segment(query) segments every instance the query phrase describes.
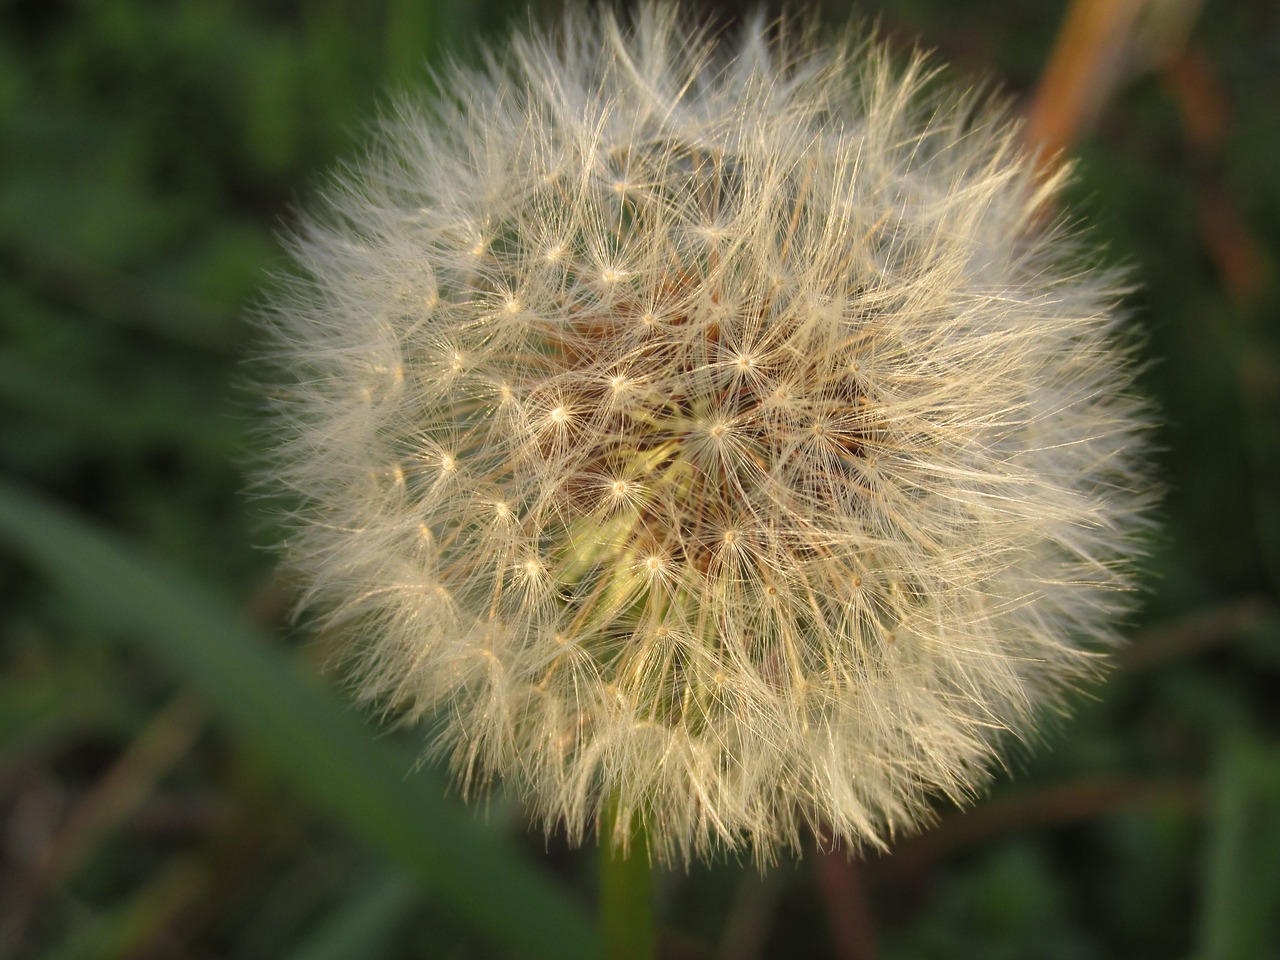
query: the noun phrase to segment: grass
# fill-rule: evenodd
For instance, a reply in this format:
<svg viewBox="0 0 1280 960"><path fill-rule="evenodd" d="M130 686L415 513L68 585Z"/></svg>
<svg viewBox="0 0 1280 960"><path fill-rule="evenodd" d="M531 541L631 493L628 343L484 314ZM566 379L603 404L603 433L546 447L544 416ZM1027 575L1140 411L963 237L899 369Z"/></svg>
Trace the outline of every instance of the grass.
<svg viewBox="0 0 1280 960"><path fill-rule="evenodd" d="M529 832L514 800L464 811L433 764L416 765L421 735L387 731L354 712L338 678L322 671L323 645L286 622L291 587L273 572L271 508L244 495L257 414L242 364L253 353L256 292L285 264L274 236L337 158L351 154L387 90L425 81L424 58L473 51L476 39L526 17L519 5L175 0L164 3L0 4L0 462L0 957L476 957L592 955L596 855ZM658 875L657 912L665 956L898 958L1155 956L1247 960L1280 950L1279 717L1272 692L1280 670L1280 300L1280 131L1275 124L1280 23L1266 0L1209 4L1176 58L1151 67L1136 59L1094 125L1076 134L1077 200L1137 284L1131 311L1147 334L1145 383L1163 411L1164 532L1151 543L1147 600L1110 680L1085 692L970 813L941 810L937 828L859 866L809 857L765 875L731 862ZM874 9L890 38L922 37L965 76L999 75L1022 104L1036 85L1064 12L1061 6L898 0ZM830 919L853 896L875 927L852 938Z"/></svg>

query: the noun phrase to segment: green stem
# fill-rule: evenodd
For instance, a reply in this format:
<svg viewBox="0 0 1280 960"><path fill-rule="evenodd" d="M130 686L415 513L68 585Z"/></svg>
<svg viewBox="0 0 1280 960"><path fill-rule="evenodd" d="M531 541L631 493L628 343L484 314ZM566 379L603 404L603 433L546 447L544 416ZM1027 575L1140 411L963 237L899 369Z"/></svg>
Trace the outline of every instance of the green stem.
<svg viewBox="0 0 1280 960"><path fill-rule="evenodd" d="M653 918L650 852L647 835L638 817L632 816L628 825L619 825L616 798L610 800L606 809L600 839L600 917L604 956L611 960L653 960L657 957Z"/></svg>

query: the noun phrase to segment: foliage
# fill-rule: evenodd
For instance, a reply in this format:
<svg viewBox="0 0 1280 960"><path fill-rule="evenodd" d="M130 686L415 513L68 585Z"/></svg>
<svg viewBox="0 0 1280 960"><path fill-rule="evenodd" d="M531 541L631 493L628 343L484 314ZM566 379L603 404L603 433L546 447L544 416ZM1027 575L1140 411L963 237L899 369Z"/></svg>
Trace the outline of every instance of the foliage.
<svg viewBox="0 0 1280 960"><path fill-rule="evenodd" d="M269 273L285 270L275 234L336 159L350 154L389 88L422 78L419 57L468 56L475 35L527 16L516 3L193 0L0 4L0 417L0 454L6 477L0 619L0 955L16 957L516 956L483 912L515 904L480 878L455 891L424 883L404 850L428 843L444 787L429 768L404 789L431 789L415 839L373 838L377 799L333 801L269 746L286 720L323 716L380 753L413 758L416 743L356 722L346 690L319 669L326 643L286 623L293 588L272 574L270 509L245 496L242 469L259 417L241 367L254 348L249 314ZM1280 733L1272 689L1280 668L1280 275L1280 133L1275 124L1280 20L1267 0L1212 1L1190 37L1191 60L1140 65L1079 146L1074 196L1139 287L1128 303L1147 334L1145 382L1163 410L1160 465L1167 485L1164 533L1151 543L1146 601L1111 680L1073 700L1072 712L969 813L939 809L938 827L859 868L882 957L1269 957L1280 945L1276 835ZM850 956L824 911L835 878L814 855L764 875L732 862L662 875L657 915L671 956ZM968 76L1000 75L1016 97L1033 89L1064 11L1057 5L894 0L871 12L903 51L916 34ZM571 941L590 904L596 857L528 831L520 808L498 799L459 828L546 892L547 922ZM209 686L211 663L194 658L230 604L276 638L243 661L279 712L246 711ZM172 610L203 620L206 629L112 619L139 568L174 592ZM40 522L67 538L52 557ZM549 933L526 952L555 955ZM87 594L90 573L114 599Z"/></svg>

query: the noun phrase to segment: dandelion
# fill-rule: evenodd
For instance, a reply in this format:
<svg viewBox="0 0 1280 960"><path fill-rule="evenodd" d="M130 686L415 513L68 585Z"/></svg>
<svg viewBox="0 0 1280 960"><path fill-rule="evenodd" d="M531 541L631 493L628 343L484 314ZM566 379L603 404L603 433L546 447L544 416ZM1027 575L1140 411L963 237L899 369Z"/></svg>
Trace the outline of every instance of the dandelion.
<svg viewBox="0 0 1280 960"><path fill-rule="evenodd" d="M276 421L281 436L272 469L301 502L287 549L309 585L303 601L344 637L361 695L404 720L428 718L468 794L501 780L517 789L548 828L562 823L575 842L594 829L606 804L645 824L658 854L680 858L736 848L765 861L815 828L852 845L880 845L927 820L934 795L965 801L983 786L1009 734L1026 736L1114 643L1144 506L1144 406L1132 393L1132 351L1120 329L1118 276L1093 265L1079 240L1045 216L1064 175L1041 178L1000 108L944 91L919 57L901 68L876 44L855 38L829 44L754 20L733 40L690 29L671 8L645 5L628 26L610 14L570 14L557 37L514 38L504 58L443 75L440 95L402 104L364 160L341 173L293 245L301 273L270 310L278 356L290 382Z"/></svg>

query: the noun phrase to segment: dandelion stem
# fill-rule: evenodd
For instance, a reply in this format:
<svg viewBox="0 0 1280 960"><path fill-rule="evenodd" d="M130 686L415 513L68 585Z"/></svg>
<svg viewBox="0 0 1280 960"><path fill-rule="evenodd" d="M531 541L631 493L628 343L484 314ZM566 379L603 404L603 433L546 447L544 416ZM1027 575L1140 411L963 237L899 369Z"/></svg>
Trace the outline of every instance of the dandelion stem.
<svg viewBox="0 0 1280 960"><path fill-rule="evenodd" d="M604 955L612 960L653 960L657 956L653 918L650 850L645 829L637 815L630 815L628 824L619 823L618 799L614 797L608 802L600 840L600 917Z"/></svg>

